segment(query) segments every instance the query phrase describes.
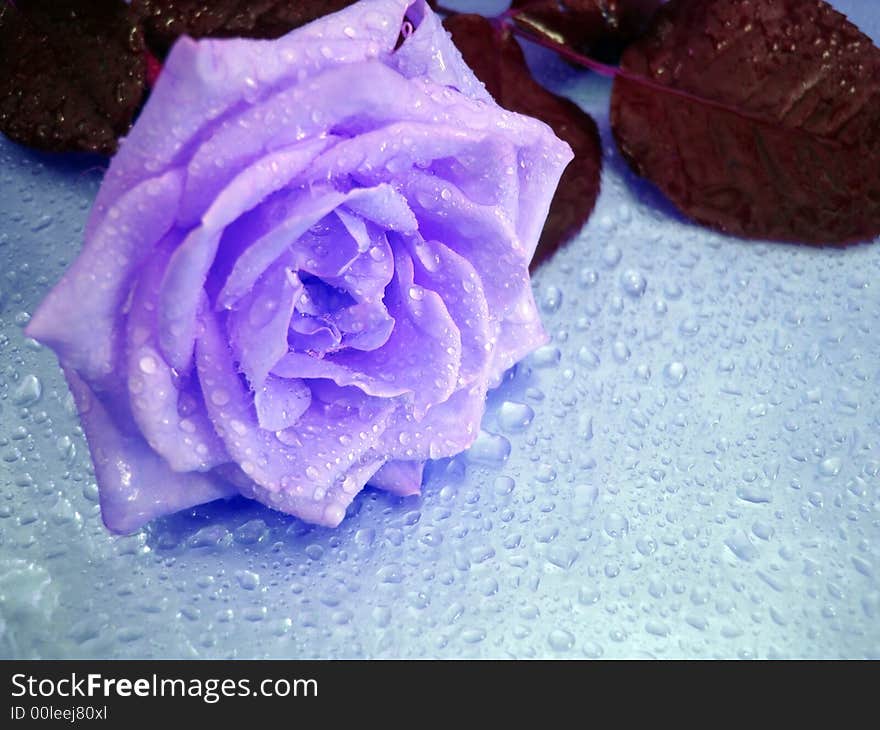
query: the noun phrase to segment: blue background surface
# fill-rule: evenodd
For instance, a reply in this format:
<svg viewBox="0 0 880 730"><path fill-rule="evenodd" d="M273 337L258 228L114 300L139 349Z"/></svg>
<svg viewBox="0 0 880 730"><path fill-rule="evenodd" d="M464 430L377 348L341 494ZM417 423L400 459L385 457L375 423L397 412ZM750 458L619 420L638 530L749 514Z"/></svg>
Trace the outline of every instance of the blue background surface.
<svg viewBox="0 0 880 730"><path fill-rule="evenodd" d="M626 170L611 142L607 121L609 83L531 48L529 57L540 79L594 113L607 146L603 188L595 213L581 235L538 273L533 282L553 343L528 358L491 397L479 441L466 455L432 464L421 497L398 499L367 489L338 530L317 529L244 500L208 506L156 522L132 537L113 538L100 523L94 477L71 400L52 353L21 335L29 314L75 256L103 162L41 156L0 140L0 656L9 657L875 657L880 655L880 324L880 246L829 250L731 239L686 222ZM871 1L834 1L877 41L880 15Z"/></svg>

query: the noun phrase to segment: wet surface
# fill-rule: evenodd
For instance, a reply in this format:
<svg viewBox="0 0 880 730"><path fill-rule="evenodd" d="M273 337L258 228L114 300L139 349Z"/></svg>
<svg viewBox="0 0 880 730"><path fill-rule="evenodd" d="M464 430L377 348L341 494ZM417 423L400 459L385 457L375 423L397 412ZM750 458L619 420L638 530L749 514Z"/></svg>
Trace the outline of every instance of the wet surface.
<svg viewBox="0 0 880 730"><path fill-rule="evenodd" d="M0 647L4 657L497 657L859 657L880 655L880 290L880 246L830 250L735 240L682 221L656 193L634 180L610 144L607 122L608 83L533 55L549 85L584 105L598 120L606 148L603 192L586 230L535 275L536 293L552 342L520 364L491 396L480 439L466 455L430 464L421 497L395 498L367 489L338 530L316 528L241 499L193 510L156 522L130 538L111 537L101 524L93 473L73 405L53 355L21 335L30 312L76 254L89 207L100 183L100 161L39 156L0 139ZM876 38L880 23L864 3L837 3Z"/></svg>

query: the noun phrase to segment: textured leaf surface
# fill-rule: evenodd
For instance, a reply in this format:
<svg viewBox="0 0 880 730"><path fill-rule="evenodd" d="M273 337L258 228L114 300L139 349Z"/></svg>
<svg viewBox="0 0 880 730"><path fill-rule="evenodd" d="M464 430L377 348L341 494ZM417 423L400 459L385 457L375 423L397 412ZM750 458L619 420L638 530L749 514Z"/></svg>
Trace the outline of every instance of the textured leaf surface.
<svg viewBox="0 0 880 730"><path fill-rule="evenodd" d="M1 131L17 142L49 151L84 151L108 154L115 150L117 137L127 131L144 94L145 62L142 36L123 0L91 0L87 2L72 0L17 0L0 4L0 125Z"/></svg>
<svg viewBox="0 0 880 730"><path fill-rule="evenodd" d="M149 47L159 58L163 58L178 37L185 34L195 38L208 37L241 37L271 39L276 38L319 17L332 13L352 4L353 0L210 0L134 0L133 7L142 19Z"/></svg>
<svg viewBox="0 0 880 730"><path fill-rule="evenodd" d="M621 150L635 170L655 183L682 212L709 226L743 236L820 244L870 240L880 232L880 50L839 12L818 0L673 0L659 12L649 32L625 52L621 66L630 75L646 77L648 83L623 76L615 78L611 112L612 127Z"/></svg>
<svg viewBox="0 0 880 730"><path fill-rule="evenodd" d="M644 31L662 0L513 0L511 7L515 22L527 30L581 50L589 50L593 55L612 56L626 44Z"/></svg>

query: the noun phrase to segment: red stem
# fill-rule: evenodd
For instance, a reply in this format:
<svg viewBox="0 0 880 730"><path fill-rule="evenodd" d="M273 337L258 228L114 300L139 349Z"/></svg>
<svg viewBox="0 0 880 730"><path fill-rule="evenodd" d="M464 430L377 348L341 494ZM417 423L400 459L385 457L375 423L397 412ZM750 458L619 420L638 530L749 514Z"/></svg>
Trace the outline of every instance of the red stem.
<svg viewBox="0 0 880 730"><path fill-rule="evenodd" d="M497 16L500 19L505 20L513 19L522 14L527 13L534 9L545 5L546 0L535 0L517 8L511 7Z"/></svg>
<svg viewBox="0 0 880 730"><path fill-rule="evenodd" d="M519 24L508 23L508 26L513 34L517 35L524 39L551 50L575 64L585 67L601 75L611 78L621 75L628 77L626 73L617 67L604 64L589 57L578 53L566 45L557 42L545 36L534 33L523 28Z"/></svg>
<svg viewBox="0 0 880 730"><path fill-rule="evenodd" d="M758 115L727 104L700 96L678 88L660 83L641 75L616 66L610 66L578 53L569 47L550 38L527 30L510 21L508 26L513 34L551 50L570 61L609 78L619 77L643 87L705 106L716 108L762 124L767 124L768 120Z"/></svg>

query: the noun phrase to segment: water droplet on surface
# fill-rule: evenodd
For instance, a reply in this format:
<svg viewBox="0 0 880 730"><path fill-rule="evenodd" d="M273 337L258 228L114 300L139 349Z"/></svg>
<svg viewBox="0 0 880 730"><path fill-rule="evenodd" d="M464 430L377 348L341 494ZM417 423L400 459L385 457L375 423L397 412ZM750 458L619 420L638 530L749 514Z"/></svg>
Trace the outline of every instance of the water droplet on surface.
<svg viewBox="0 0 880 730"><path fill-rule="evenodd" d="M606 533L613 538L620 538L626 535L629 530L629 523L626 517L620 514L612 512L606 516L603 527Z"/></svg>
<svg viewBox="0 0 880 730"><path fill-rule="evenodd" d="M473 444L467 452L467 456L470 461L492 465L500 465L507 459L510 454L511 446L509 441L504 437L500 435L481 430Z"/></svg>
<svg viewBox="0 0 880 730"><path fill-rule="evenodd" d="M551 648L557 652L567 652L574 646L575 638L571 632L563 629L553 629L548 636L548 642Z"/></svg>
<svg viewBox="0 0 880 730"><path fill-rule="evenodd" d="M15 405L24 407L36 404L40 399L42 395L42 384L40 380L36 375L28 374L23 377L15 389L12 397L12 401Z"/></svg>
<svg viewBox="0 0 880 730"><path fill-rule="evenodd" d="M628 269L621 274L621 285L624 290L630 297L637 298L642 296L645 292L647 286L647 282L645 278L639 271Z"/></svg>
<svg viewBox="0 0 880 730"><path fill-rule="evenodd" d="M260 575L250 570L241 570L236 572L235 576L238 583L242 588L249 591L256 590L260 585Z"/></svg>
<svg viewBox="0 0 880 730"><path fill-rule="evenodd" d="M506 401L501 404L497 415L499 424L504 431L511 432L515 432L520 431L528 427L534 417L534 410L526 404L510 401Z"/></svg>
<svg viewBox="0 0 880 730"><path fill-rule="evenodd" d="M605 267L610 269L616 267L619 262L620 262L622 255L620 248L613 244L608 244L602 248L601 258Z"/></svg>
<svg viewBox="0 0 880 730"><path fill-rule="evenodd" d="M746 534L741 530L729 536L725 541L725 544L736 557L743 561L750 562L754 561L758 556L757 548L753 545Z"/></svg>
<svg viewBox="0 0 880 730"><path fill-rule="evenodd" d="M591 369L597 369L601 362L599 355L586 346L579 349L577 356L577 361Z"/></svg>
<svg viewBox="0 0 880 730"><path fill-rule="evenodd" d="M631 356L630 348L623 342L618 340L613 343L612 348L612 353L615 360L619 363L625 363Z"/></svg>
<svg viewBox="0 0 880 730"><path fill-rule="evenodd" d="M677 386L681 384L687 375L687 368L683 363L676 361L669 363L664 367L664 382L671 386Z"/></svg>
<svg viewBox="0 0 880 730"><path fill-rule="evenodd" d="M541 298L541 307L543 311L549 314L557 312L561 306L563 297L562 292L557 286L549 286L544 292Z"/></svg>

